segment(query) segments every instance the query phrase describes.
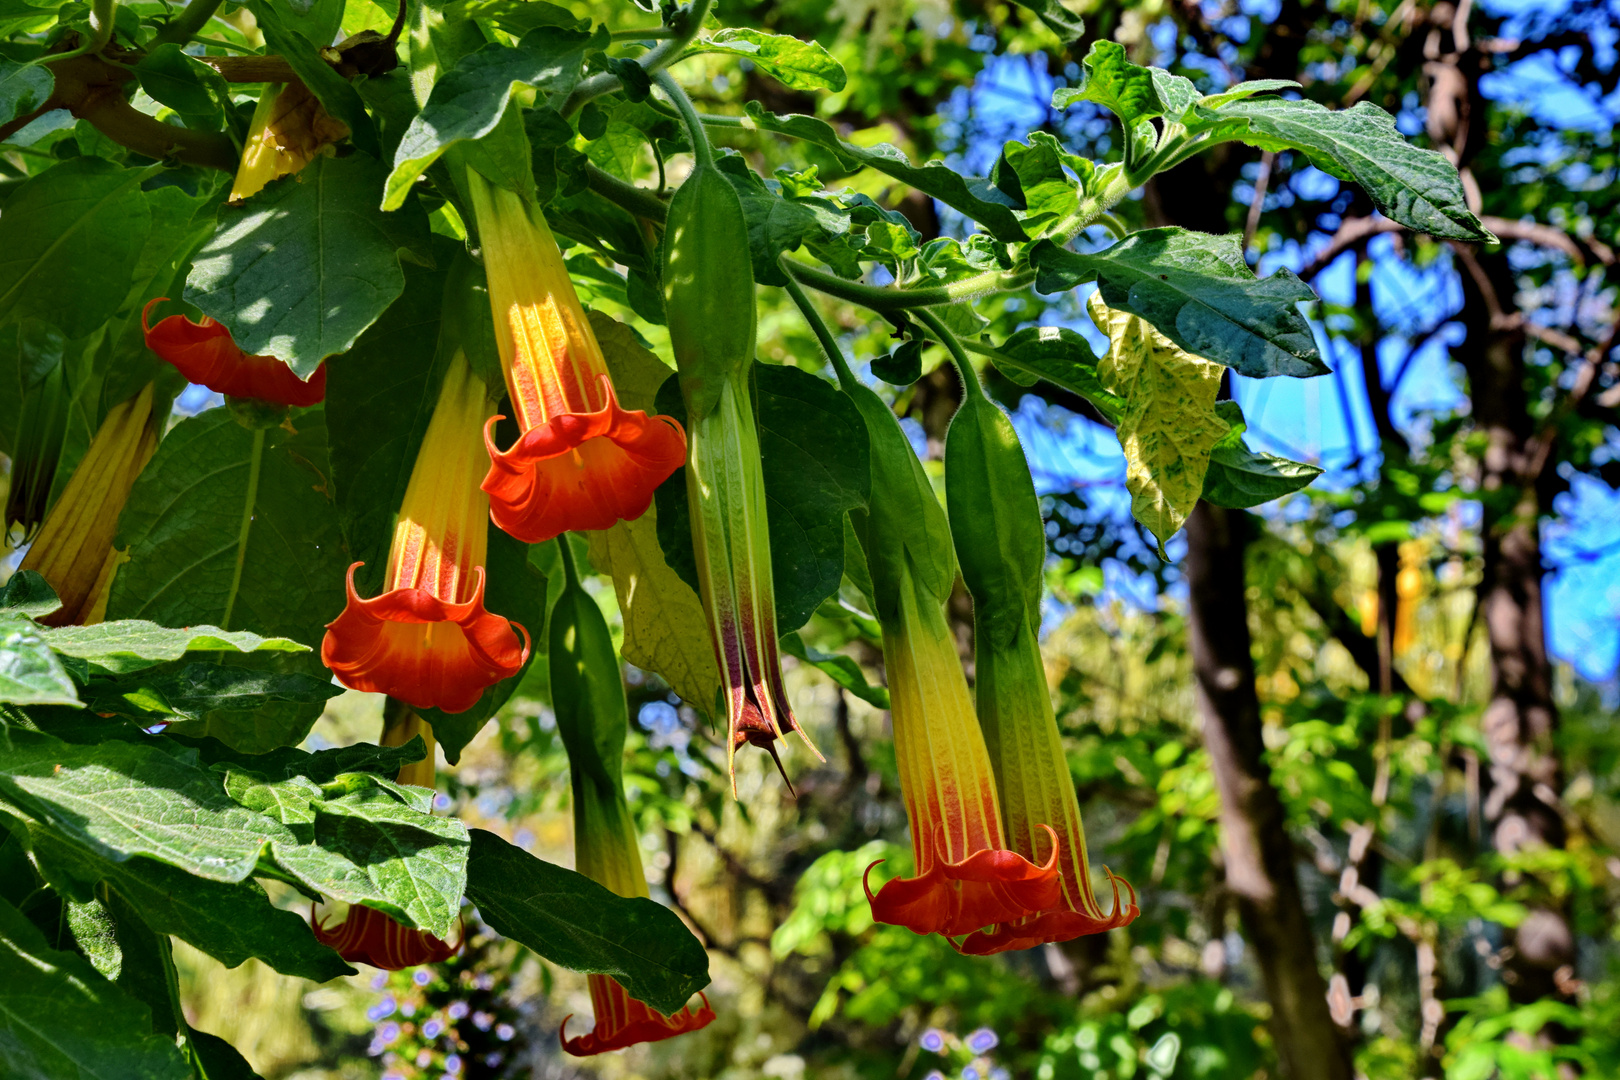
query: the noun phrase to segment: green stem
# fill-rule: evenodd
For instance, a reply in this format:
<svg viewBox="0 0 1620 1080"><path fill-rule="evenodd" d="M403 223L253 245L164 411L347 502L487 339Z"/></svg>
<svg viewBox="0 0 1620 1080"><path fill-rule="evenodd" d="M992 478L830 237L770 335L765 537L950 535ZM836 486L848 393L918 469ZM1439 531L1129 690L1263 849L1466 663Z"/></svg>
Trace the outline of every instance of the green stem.
<svg viewBox="0 0 1620 1080"><path fill-rule="evenodd" d="M557 538L560 560L563 568L565 580L565 588L578 586L579 580L567 533L563 532Z"/></svg>
<svg viewBox="0 0 1620 1080"><path fill-rule="evenodd" d="M1118 239L1122 240L1129 235L1129 231L1122 221L1115 215L1111 213L1103 213L1093 222L1104 227Z"/></svg>
<svg viewBox="0 0 1620 1080"><path fill-rule="evenodd" d="M903 288L872 286L850 281L816 269L795 260L784 260L784 271L803 284L822 292L879 311L895 311L938 306L969 300L992 292L1011 291L1027 286L1036 278L1033 271L989 271L952 283L924 288Z"/></svg>
<svg viewBox="0 0 1620 1080"><path fill-rule="evenodd" d="M250 533L256 512L257 492L261 475L265 440L265 429L256 427L252 433L247 489L238 534L232 578L220 624L221 629L229 629L241 583Z"/></svg>
<svg viewBox="0 0 1620 1080"><path fill-rule="evenodd" d="M786 290L800 310L834 367L841 384L848 391L857 381L834 335L788 266L789 258L783 252L778 260L783 266Z"/></svg>
<svg viewBox="0 0 1620 1080"><path fill-rule="evenodd" d="M651 191L625 181L587 162L585 169L587 186L593 191L638 217L660 223L667 217L667 205Z"/></svg>
<svg viewBox="0 0 1620 1080"><path fill-rule="evenodd" d="M249 46L234 43L218 38L205 37L200 35L193 35L190 41L207 46L247 55L257 55L257 49Z"/></svg>
<svg viewBox="0 0 1620 1080"><path fill-rule="evenodd" d="M615 42L648 40L673 39L677 33L672 27L649 27L645 28L620 30L612 31L610 35L611 40Z"/></svg>
<svg viewBox="0 0 1620 1080"><path fill-rule="evenodd" d="M649 74L656 73L677 59L698 33L711 8L713 0L693 0L691 7L685 10L683 22L679 14L671 24L669 38L636 60ZM565 118L571 116L587 102L620 88L622 84L617 76L610 73L600 73L582 81L568 97L559 111Z"/></svg>
<svg viewBox="0 0 1620 1080"><path fill-rule="evenodd" d="M674 78L664 71L659 71L654 79L669 97L679 111L693 145L693 150L697 168L714 168L713 151L702 122L689 97Z"/></svg>
<svg viewBox="0 0 1620 1080"><path fill-rule="evenodd" d="M25 63L24 67L46 64L54 64L89 54L98 54L111 42L115 24L116 0L92 0L90 19L91 36L76 48L62 53L46 53Z"/></svg>
<svg viewBox="0 0 1620 1080"><path fill-rule="evenodd" d="M167 43L184 43L188 41L206 25L222 4L223 0L191 0L183 11L156 34L151 43L151 47Z"/></svg>
<svg viewBox="0 0 1620 1080"><path fill-rule="evenodd" d="M961 343L936 314L928 309L919 309L913 313L916 320L924 325L936 339L945 346L958 370L966 394L982 400L987 400L978 376Z"/></svg>

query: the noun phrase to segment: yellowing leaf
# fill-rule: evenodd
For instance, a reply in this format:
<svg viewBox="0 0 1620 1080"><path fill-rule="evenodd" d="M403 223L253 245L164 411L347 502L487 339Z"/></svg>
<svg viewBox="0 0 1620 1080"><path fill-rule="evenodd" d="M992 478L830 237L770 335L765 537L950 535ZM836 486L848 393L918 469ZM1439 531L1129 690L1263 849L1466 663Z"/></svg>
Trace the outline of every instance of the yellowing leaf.
<svg viewBox="0 0 1620 1080"><path fill-rule="evenodd" d="M721 679L699 595L667 565L657 539L656 510L651 506L641 518L588 534L591 564L613 578L624 623L623 655L627 661L662 676L685 701L706 712L712 708ZM624 407L652 411L657 388L674 371L638 343L632 329L601 313L591 311L589 319Z"/></svg>
<svg viewBox="0 0 1620 1080"><path fill-rule="evenodd" d="M1116 432L1127 459L1127 482L1134 516L1153 533L1161 545L1179 530L1200 496L1212 449L1230 427L1217 414L1214 407L1224 367L1182 350L1145 320L1106 306L1098 292L1087 303L1092 320L1111 340L1111 350L1098 366L1098 376L1104 387L1125 401Z"/></svg>

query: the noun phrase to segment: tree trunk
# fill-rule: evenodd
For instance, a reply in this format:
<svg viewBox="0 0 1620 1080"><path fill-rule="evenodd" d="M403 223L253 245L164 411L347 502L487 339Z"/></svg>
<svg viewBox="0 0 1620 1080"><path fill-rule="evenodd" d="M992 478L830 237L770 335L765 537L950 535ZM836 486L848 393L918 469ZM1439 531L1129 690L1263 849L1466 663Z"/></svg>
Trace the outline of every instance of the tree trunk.
<svg viewBox="0 0 1620 1080"><path fill-rule="evenodd" d="M1200 502L1186 524L1189 544L1186 566L1190 589L1189 634L1205 740L1220 797L1226 883L1237 899L1240 917L1260 967L1274 1014L1268 1023L1285 1075L1296 1080L1349 1080L1354 1073L1349 1048L1331 1018L1314 935L1303 904L1284 809L1263 759L1262 728L1246 609L1244 561L1246 515Z"/></svg>

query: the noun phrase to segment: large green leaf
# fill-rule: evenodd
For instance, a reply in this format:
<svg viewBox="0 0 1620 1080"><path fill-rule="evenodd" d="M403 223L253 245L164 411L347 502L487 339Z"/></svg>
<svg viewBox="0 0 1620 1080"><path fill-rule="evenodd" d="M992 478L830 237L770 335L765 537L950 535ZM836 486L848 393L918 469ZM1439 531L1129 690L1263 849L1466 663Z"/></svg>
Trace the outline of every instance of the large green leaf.
<svg viewBox="0 0 1620 1080"><path fill-rule="evenodd" d="M116 861L143 855L170 864L194 876L220 882L239 882L252 874L264 844L274 841L293 842L293 835L281 824L240 807L226 795L218 775L202 767L192 753L153 741L115 741L86 746L67 744L48 736L12 729L9 748L0 752L0 796L38 823L89 852Z"/></svg>
<svg viewBox="0 0 1620 1080"><path fill-rule="evenodd" d="M325 358L347 351L404 291L403 253L428 258L427 217L414 201L400 213L386 214L377 208L374 194L383 184L383 167L363 154L342 158L318 157L296 175L277 180L240 206L222 207L214 237L198 252L186 283L185 299L222 323L245 353L282 358L300 377L309 378Z"/></svg>
<svg viewBox="0 0 1620 1080"><path fill-rule="evenodd" d="M190 1080L192 1073L172 1040L153 1033L150 1011L97 973L82 956L49 948L42 934L15 907L0 902L0 1072L10 1080Z"/></svg>
<svg viewBox="0 0 1620 1080"><path fill-rule="evenodd" d="M295 913L275 907L257 882L222 883L194 877L181 870L144 857L118 861L87 852L42 830L35 830L33 849L49 879L56 880L65 875L84 881L100 881L116 892L154 932L178 937L232 968L255 956L282 973L321 982L354 972L335 952L315 939L306 921Z"/></svg>
<svg viewBox="0 0 1620 1080"><path fill-rule="evenodd" d="M1224 371L1220 365L1184 351L1140 317L1104 305L1100 292L1092 295L1088 305L1093 322L1110 337L1111 349L1097 370L1101 383L1125 403L1115 429L1127 463L1126 485L1132 496L1132 514L1158 538L1162 557L1165 541L1178 531L1200 496L1212 447L1226 435L1229 427L1217 414L1214 405Z"/></svg>
<svg viewBox="0 0 1620 1080"><path fill-rule="evenodd" d="M297 434L282 428L249 431L233 421L227 410L211 410L181 422L170 432L136 484L120 521L118 544L129 547L130 559L117 574L108 609L110 618L144 617L169 626L208 624L285 637L314 646L324 635L324 627L343 609L345 558L336 510L329 499L323 417L317 410L299 414ZM180 729L192 734L210 733L244 750L259 751L299 740L322 710L321 703L280 701L246 714L211 714L206 726L184 725ZM327 677L316 653L250 658L228 662L259 670Z"/></svg>
<svg viewBox="0 0 1620 1080"><path fill-rule="evenodd" d="M211 625L195 625L170 629L145 620L117 620L86 626L59 627L43 631L47 645L58 654L82 662L91 674L125 674L179 659L186 654L199 652L244 653L259 651L298 653L309 652L309 647L284 638L269 638L245 631L225 631Z"/></svg>
<svg viewBox="0 0 1620 1080"><path fill-rule="evenodd" d="M36 317L50 323L71 339L91 333L118 309L124 299L152 223L146 196L139 187L142 172L117 166L99 157L83 156L58 164L23 183L9 198L0 221L0 323Z"/></svg>
<svg viewBox="0 0 1620 1080"><path fill-rule="evenodd" d="M487 924L552 962L574 971L612 975L632 996L669 1015L679 1010L709 982L707 953L674 913L649 899L621 897L583 875L540 860L487 831L474 829L466 892Z"/></svg>
<svg viewBox="0 0 1620 1080"><path fill-rule="evenodd" d="M424 760L426 748L422 738L415 737L402 746L388 747L370 743L362 743L310 753L291 747L284 747L261 754L248 754L236 751L216 740L178 737L174 740L197 751L201 761L207 765L239 766L269 780L281 780L303 777L317 784L328 783L341 774L363 772L391 778L405 765Z"/></svg>
<svg viewBox="0 0 1620 1080"><path fill-rule="evenodd" d="M723 53L747 58L758 68L791 89L805 91L824 89L836 92L845 89L847 77L843 67L820 43L748 28L725 28L701 43L698 51Z"/></svg>
<svg viewBox="0 0 1620 1080"><path fill-rule="evenodd" d="M202 121L205 126L217 130L223 119L224 109L231 105L229 84L212 68L184 52L179 44L170 42L158 46L147 53L135 66L143 90L155 100L188 118L188 125Z"/></svg>
<svg viewBox="0 0 1620 1080"><path fill-rule="evenodd" d="M1007 339L991 357L993 364L1015 382L1030 383L1042 379L1089 400L1110 423L1116 425L1125 405L1121 398L1105 389L1098 377L1098 361L1087 339L1077 332L1066 328L1039 326L1020 330Z"/></svg>
<svg viewBox="0 0 1620 1080"><path fill-rule="evenodd" d="M6 613L0 615L0 703L23 705L81 705L74 683L58 656L51 650L38 624L23 616Z"/></svg>
<svg viewBox="0 0 1620 1080"><path fill-rule="evenodd" d="M1250 508L1303 489L1323 472L1321 468L1263 452L1251 451L1242 436L1247 427L1241 409L1234 401L1220 401L1215 406L1221 418L1229 424L1229 432L1211 449L1209 469L1205 476L1202 497L1211 503L1230 508Z"/></svg>
<svg viewBox="0 0 1620 1080"><path fill-rule="evenodd" d="M87 706L104 715L121 715L145 722L187 720L198 722L203 730L216 729L229 731L253 728L260 712L283 702L318 707L344 690L323 677L294 672L278 672L208 663L184 663L110 680L94 680L84 691Z"/></svg>
<svg viewBox="0 0 1620 1080"><path fill-rule="evenodd" d="M1081 80L1077 86L1057 89L1053 95L1052 104L1055 109L1065 109L1077 101L1088 101L1102 106L1115 114L1129 131L1137 122L1162 115L1166 111L1156 87L1152 69L1130 62L1123 44L1107 40L1095 41L1083 62Z"/></svg>
<svg viewBox="0 0 1620 1080"><path fill-rule="evenodd" d="M1480 242L1494 239L1468 207L1457 169L1441 152L1416 148L1397 130L1394 116L1365 100L1346 110L1329 110L1317 102L1266 97L1233 101L1205 114L1207 123L1225 128L1230 121L1242 121L1229 137L1269 150L1299 149L1315 166L1363 188L1381 213L1404 226L1442 238Z"/></svg>
<svg viewBox="0 0 1620 1080"><path fill-rule="evenodd" d="M764 477L778 633L786 633L803 625L822 601L836 592L844 573L844 517L849 510L865 507L871 487L866 425L848 398L827 382L796 367L756 363L754 370L754 397ZM669 566L696 590L698 583L683 468L672 475L656 492L658 538ZM676 381L670 380L658 395L659 411L685 419Z"/></svg>
<svg viewBox="0 0 1620 1080"><path fill-rule="evenodd" d="M335 900L373 907L404 923L445 939L452 935L467 879L468 837L466 826L454 818L436 817L402 801L397 792L373 779L338 797L311 803L315 812L311 843L294 844L282 839L271 845L276 864L306 886Z"/></svg>
<svg viewBox="0 0 1620 1080"><path fill-rule="evenodd" d="M1238 236L1219 237L1174 227L1139 231L1104 251L1089 255L1067 251L1048 241L1038 242L1030 257L1037 271L1036 289L1046 293L1059 292L1095 279L1107 306L1144 318L1184 350L1256 378L1280 375L1307 377L1326 372L1309 325L1295 305L1316 299L1314 292L1287 269L1258 280L1245 262Z"/></svg>
<svg viewBox="0 0 1620 1080"><path fill-rule="evenodd" d="M606 48L608 33L601 27L592 32L545 25L525 35L515 46L489 44L461 58L435 85L423 109L411 123L399 145L384 189L383 208L391 211L401 206L413 183L453 144L490 135L499 125L517 88L528 87L545 92L567 94L579 80L586 54Z"/></svg>
<svg viewBox="0 0 1620 1080"><path fill-rule="evenodd" d="M29 64L9 59L0 60L0 123L8 123L14 118L35 111L49 98L54 88L54 79L50 69L42 65Z"/></svg>
<svg viewBox="0 0 1620 1080"><path fill-rule="evenodd" d="M815 117L799 114L778 115L765 110L758 102L750 101L745 104L747 125L809 142L832 152L844 168L870 167L943 202L978 222L995 238L1013 243L1027 238L1008 198L982 179L964 177L938 161L915 167L901 150L885 142L864 148L842 140L830 123Z"/></svg>
<svg viewBox="0 0 1620 1080"><path fill-rule="evenodd" d="M0 614L37 619L61 610L61 602L55 591L41 574L32 570L20 570L13 573L4 586L0 586Z"/></svg>
<svg viewBox="0 0 1620 1080"><path fill-rule="evenodd" d="M1085 183L1095 171L1090 161L1067 152L1051 133L1037 131L1029 134L1029 143L1006 142L996 173L997 186L1021 202L1025 211L1024 226L1032 235L1040 235L1070 217L1078 207ZM1070 176L1067 169L1073 169L1076 176Z"/></svg>

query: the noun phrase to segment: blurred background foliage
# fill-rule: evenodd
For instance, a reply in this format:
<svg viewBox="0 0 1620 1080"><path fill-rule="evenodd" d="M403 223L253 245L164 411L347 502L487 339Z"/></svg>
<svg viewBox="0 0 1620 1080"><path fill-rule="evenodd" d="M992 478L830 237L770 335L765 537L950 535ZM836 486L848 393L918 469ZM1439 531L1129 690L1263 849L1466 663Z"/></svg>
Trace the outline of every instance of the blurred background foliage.
<svg viewBox="0 0 1620 1080"><path fill-rule="evenodd" d="M1026 9L993 0L721 0L719 21L819 39L852 74L845 91L811 98L715 57L687 61L685 78L711 63L701 109L820 113L858 143L885 141L986 174L1006 141L1047 130L1080 154L1117 155L1111 122L1087 106L1058 113L1047 104L1093 39L1109 38L1214 90L1245 77L1288 77L1323 104L1380 103L1418 141L1450 152L1504 247L1481 255L1380 229L1362 195L1299 158L1230 146L1161 178L1122 211L1133 226L1172 223L1242 235L1262 272L1289 265L1324 295L1313 322L1336 374L1295 387L1232 386L1263 446L1329 468L1314 490L1235 521L1265 754L1309 927L1304 952L1328 978L1335 1037L1367 1078L1620 1076L1620 731L1616 728L1620 446L1615 362L1617 27L1615 0L1156 0L1083 3L1087 36L1067 48ZM739 758L739 802L725 788L721 737L653 677L628 671L634 727L626 773L654 896L682 913L711 950L717 1022L695 1035L583 1062L560 1056L556 1031L568 1015L590 1016L584 979L519 956L469 921L467 954L437 968L314 986L178 949L191 1019L230 1036L264 1077L844 1077L1235 1078L1278 1075L1276 1010L1227 873L1220 797L1191 650L1185 539L1162 564L1129 516L1118 446L1076 398L991 377L1031 454L1052 540L1043 647L1094 858L1135 884L1144 915L1125 931L992 959L959 958L937 939L871 923L859 877L903 872L910 859L885 715L805 663L790 662L789 691L828 764L794 771L795 800L762 754ZM566 767L538 675L440 780L440 807L567 865L571 842ZM1556 724L1522 739L1557 825L1523 844L1503 840L1501 752L1485 719L1516 662L1496 634L1551 635L1554 657L1541 656ZM763 169L817 167L820 181L896 205L925 238L958 233L963 223L928 199L804 149L739 132L728 142ZM958 390L931 350L921 380L890 393L920 454L935 463ZM848 656L879 683L875 626L852 605L828 603L802 634L807 645ZM981 303L995 338L1032 323L1084 326L1083 297L1024 293ZM779 290L761 289L761 357L816 369L820 352ZM375 738L381 703L351 692L335 700L309 741L315 747ZM1483 601L1504 582L1503 536L1534 538L1517 624L1496 626ZM827 301L823 309L863 365L891 351L890 327L863 310ZM1529 972L1519 929L1561 919L1564 961ZM628 319L624 292L581 281L588 302ZM571 3L578 13L618 24L639 18L624 4ZM1539 466L1501 484L1501 455L1540 453ZM622 169L653 184L660 167L645 146ZM1494 342L1516 355L1500 379L1479 351ZM970 658L966 596L953 608ZM590 588L613 614L613 589L596 578Z"/></svg>

